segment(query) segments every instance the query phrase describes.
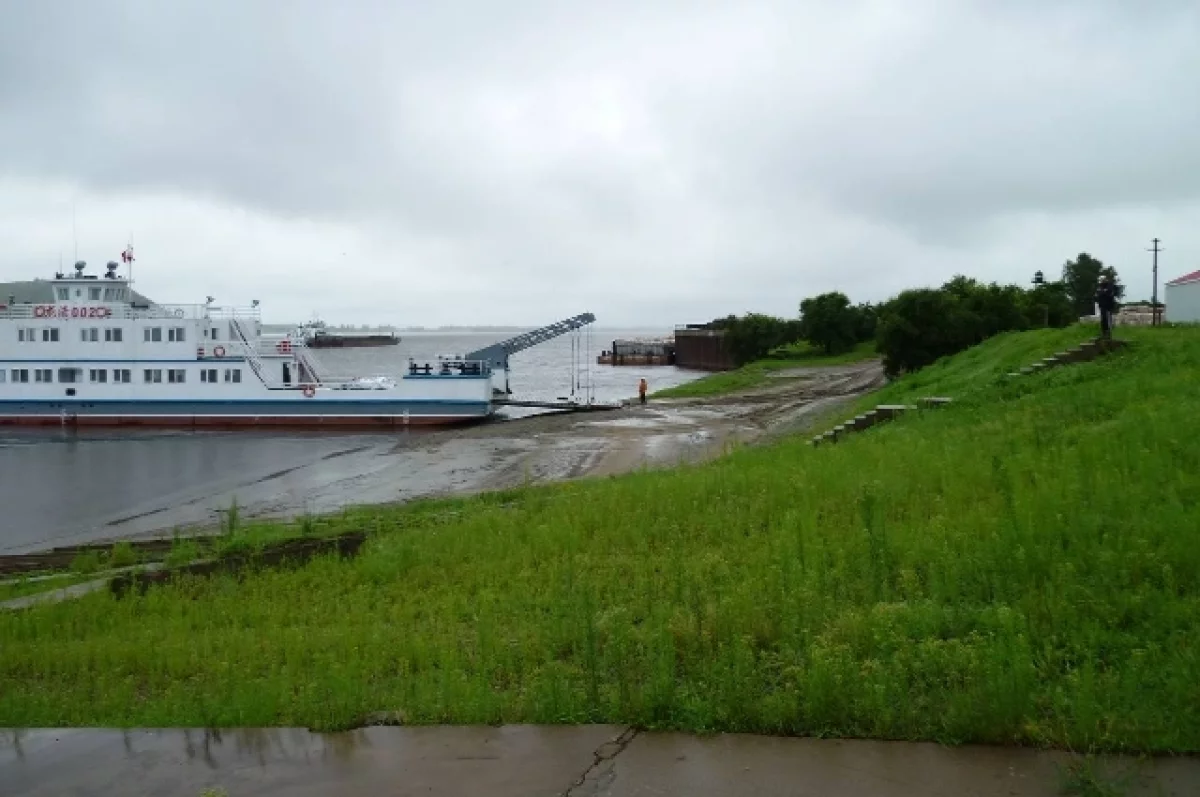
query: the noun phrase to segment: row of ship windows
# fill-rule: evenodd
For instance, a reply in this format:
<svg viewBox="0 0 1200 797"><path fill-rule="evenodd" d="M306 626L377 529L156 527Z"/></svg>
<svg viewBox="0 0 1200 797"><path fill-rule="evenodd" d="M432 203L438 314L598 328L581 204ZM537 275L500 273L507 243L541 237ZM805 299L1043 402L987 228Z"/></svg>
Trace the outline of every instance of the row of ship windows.
<svg viewBox="0 0 1200 797"><path fill-rule="evenodd" d="M55 369L12 369L8 372L0 368L0 383L7 381L17 384L30 382L32 373L32 381L38 383L50 383L55 381ZM186 382L187 371L183 369L143 369L143 381L148 384L168 383L177 384ZM84 369L76 368L58 368L57 373L57 383L83 383ZM201 369L200 374L200 382L215 384L221 381L221 369ZM94 383L109 383L109 369L88 369L88 381ZM111 369L113 383L132 383L132 369ZM241 368L225 368L223 372L223 381L227 383L241 383Z"/></svg>
<svg viewBox="0 0 1200 797"><path fill-rule="evenodd" d="M38 328L18 328L18 342L32 343L40 340L44 342L60 342L60 329L56 327ZM164 327L145 327L143 331L143 342L162 342L164 338ZM182 327L165 328L165 341L170 342L186 342L186 330ZM103 341L108 342L123 342L123 328L116 327L103 329ZM80 339L84 342L100 342L100 328L82 328L80 332Z"/></svg>
<svg viewBox="0 0 1200 797"><path fill-rule="evenodd" d="M93 301L100 301L102 296L104 301L124 301L127 297L127 293L126 289L120 288L110 288L88 287L88 300ZM70 288L66 287L58 287L56 293L58 300L66 301L70 299ZM76 298L82 298L82 288L76 288L75 292Z"/></svg>

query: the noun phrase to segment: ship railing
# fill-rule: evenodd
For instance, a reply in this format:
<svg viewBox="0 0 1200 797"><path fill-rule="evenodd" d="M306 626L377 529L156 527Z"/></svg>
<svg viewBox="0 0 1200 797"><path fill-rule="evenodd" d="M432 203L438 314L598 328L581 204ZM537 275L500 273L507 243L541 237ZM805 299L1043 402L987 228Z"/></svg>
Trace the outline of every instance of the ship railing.
<svg viewBox="0 0 1200 797"><path fill-rule="evenodd" d="M246 359L254 373L265 386L272 387L272 381L267 378L264 364L255 346L251 341L253 335L243 328L243 319L235 317L230 325Z"/></svg>
<svg viewBox="0 0 1200 797"><path fill-rule="evenodd" d="M419 362L410 357L405 375L414 377L433 376L490 376L493 371L491 361L459 358L442 357L435 361Z"/></svg>
<svg viewBox="0 0 1200 797"><path fill-rule="evenodd" d="M122 316L114 310L114 316L128 318L176 318L188 320L260 320L261 313L258 308L219 307L208 305L151 305L147 307L129 305L121 308Z"/></svg>
<svg viewBox="0 0 1200 797"><path fill-rule="evenodd" d="M297 361L319 382L326 382L328 371L308 346L303 336L294 336L293 347Z"/></svg>
<svg viewBox="0 0 1200 797"><path fill-rule="evenodd" d="M256 307L246 308L216 307L205 305L114 305L110 303L58 304L53 302L33 304L0 305L0 318L22 319L95 318L128 320L151 319L199 320L233 319L260 320L260 311ZM96 315L96 310L102 310L102 315Z"/></svg>
<svg viewBox="0 0 1200 797"><path fill-rule="evenodd" d="M294 333L278 334L267 334L258 338L256 345L257 351L260 356L275 356L282 355L294 357L311 374L320 380L327 371L324 365L314 354L302 335Z"/></svg>

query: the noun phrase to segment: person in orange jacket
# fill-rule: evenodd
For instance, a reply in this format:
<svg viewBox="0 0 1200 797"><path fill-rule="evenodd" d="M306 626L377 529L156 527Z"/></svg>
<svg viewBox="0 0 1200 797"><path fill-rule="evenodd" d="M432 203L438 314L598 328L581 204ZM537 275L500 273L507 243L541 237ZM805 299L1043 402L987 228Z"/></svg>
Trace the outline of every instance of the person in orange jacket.
<svg viewBox="0 0 1200 797"><path fill-rule="evenodd" d="M647 381L644 377L640 379L638 387L639 400L641 404L646 404L646 395L648 386Z"/></svg>

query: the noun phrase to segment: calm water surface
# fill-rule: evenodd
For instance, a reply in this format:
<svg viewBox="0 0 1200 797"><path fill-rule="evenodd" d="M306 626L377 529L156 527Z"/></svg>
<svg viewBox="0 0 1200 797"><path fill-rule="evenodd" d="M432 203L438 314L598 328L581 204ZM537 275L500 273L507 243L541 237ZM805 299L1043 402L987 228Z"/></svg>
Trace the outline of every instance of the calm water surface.
<svg viewBox="0 0 1200 797"><path fill-rule="evenodd" d="M212 497L243 489L255 491L260 500L275 501L281 511L323 511L338 505L337 496L329 495L329 483L350 484L358 472L380 459L367 453L409 456L396 442L438 432L349 433L209 432L132 430L0 429L0 552L16 552L168 527L178 522L212 522L228 503ZM514 356L509 382L515 398L551 400L563 397L609 401L635 397L638 379L645 375L652 390L696 379L699 374L670 367L607 367L595 365L595 357L617 337L666 334L668 330L637 332L596 329L589 345L586 334L560 337ZM326 369L340 375L404 374L410 356L420 361L441 354L463 354L509 336L504 333L455 334L401 333L402 343L393 347L316 351ZM352 501L387 500L377 486L367 485ZM438 479L437 469L422 468Z"/></svg>

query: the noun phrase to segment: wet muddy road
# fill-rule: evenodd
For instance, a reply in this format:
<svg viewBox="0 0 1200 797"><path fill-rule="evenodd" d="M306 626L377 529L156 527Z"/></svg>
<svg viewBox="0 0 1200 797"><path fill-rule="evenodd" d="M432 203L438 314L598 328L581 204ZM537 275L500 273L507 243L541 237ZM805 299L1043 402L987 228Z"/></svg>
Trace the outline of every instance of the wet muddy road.
<svg viewBox="0 0 1200 797"><path fill-rule="evenodd" d="M212 794L277 796L442 795L632 797L636 795L787 795L797 797L1052 797L1063 794L1064 773L1074 759L1065 753L978 746L949 748L927 743L825 740L733 735L640 734L620 726L374 727L323 736L298 729L172 730L49 730L0 732L0 793L17 797L184 795ZM1123 795L1179 796L1200 794L1200 759L1184 757L1135 760L1101 757L1090 762L1090 772Z"/></svg>
<svg viewBox="0 0 1200 797"><path fill-rule="evenodd" d="M658 467L713 457L731 442L749 442L804 426L816 414L853 398L883 382L879 364L872 362L837 367L796 370L774 380L767 387L714 399L657 401L612 412L542 415L449 431L415 431L384 435L312 434L75 432L8 436L0 463L0 498L8 509L0 533L0 553L18 553L61 545L215 527L235 500L243 517L282 517L329 512L350 505L389 503L420 497L458 494L538 482L625 472L643 466Z"/></svg>

